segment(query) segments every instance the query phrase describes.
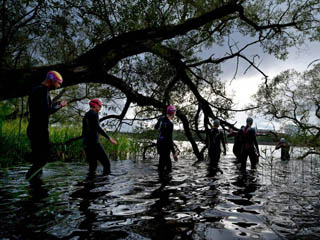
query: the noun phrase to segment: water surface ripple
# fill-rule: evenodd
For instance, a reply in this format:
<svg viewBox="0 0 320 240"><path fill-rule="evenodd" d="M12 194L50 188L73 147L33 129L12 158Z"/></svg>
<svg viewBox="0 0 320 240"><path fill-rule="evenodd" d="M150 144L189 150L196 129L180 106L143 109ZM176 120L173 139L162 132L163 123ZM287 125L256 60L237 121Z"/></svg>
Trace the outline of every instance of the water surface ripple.
<svg viewBox="0 0 320 240"><path fill-rule="evenodd" d="M205 161L193 166L194 159L180 158L174 165L171 179L160 183L157 173L157 159L138 161L129 160L111 161L113 175L105 177L98 174L93 178L86 178L87 166L82 164L48 164L44 171L42 188L33 188L23 179L28 167L17 167L1 172L0 209L0 239L7 239L167 239L267 239L320 239L320 160L282 162L276 158L272 163L262 159L257 171L248 170L246 174L240 174L231 152L221 158L220 166L223 173L209 171Z"/></svg>

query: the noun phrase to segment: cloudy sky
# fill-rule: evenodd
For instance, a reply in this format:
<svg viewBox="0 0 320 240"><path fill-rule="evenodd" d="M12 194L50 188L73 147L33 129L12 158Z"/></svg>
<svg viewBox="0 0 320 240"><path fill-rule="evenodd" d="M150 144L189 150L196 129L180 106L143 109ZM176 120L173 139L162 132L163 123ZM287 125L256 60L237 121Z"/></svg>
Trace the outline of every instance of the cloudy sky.
<svg viewBox="0 0 320 240"><path fill-rule="evenodd" d="M260 46L256 45L249 48L244 52L249 59L258 53L260 57L259 62L260 69L271 79L283 71L290 69L294 69L300 72L311 69L313 66L307 67L313 61L320 58L320 43L313 43L307 42L298 48L290 48L288 58L285 60L278 60L273 56L263 53ZM226 89L229 94L234 93L234 101L237 105L237 109L241 109L251 101L251 97L258 89L259 84L264 81L263 76L256 70L252 68L244 73L248 66L248 63L244 61L240 62L237 74L235 79L233 79L235 72L236 64L236 60L232 59L222 64L223 73L220 77L221 81L226 82ZM280 125L274 122L270 122L262 117L256 116L252 116L254 119L254 126L260 129L272 129L274 128L279 129ZM223 57L228 49L224 46L220 47L214 46L212 48L206 49L199 54L203 59L207 58L214 53L214 57ZM229 121L233 123L238 122L234 125L239 128L244 124L249 113L243 112L236 114L234 121ZM237 37L239 48L243 47L248 42L248 38L243 38ZM126 131L129 127L124 124L122 130ZM131 108L129 115L134 115Z"/></svg>
<svg viewBox="0 0 320 240"><path fill-rule="evenodd" d="M247 51L247 56L252 56L258 53L260 56L260 67L267 76L271 79L283 71L289 69L294 69L300 72L311 69L311 65L308 69L308 65L313 61L320 58L320 43L311 43L306 43L298 49L294 48L289 49L289 55L287 60L278 60L274 57L266 54L263 54L258 46L252 48ZM233 60L223 64L223 74L220 78L228 83L226 85L228 93L234 92L235 96L234 99L240 109L251 101L250 97L257 91L259 84L263 81L262 76L259 72L252 68L244 74L245 69L247 68L248 64L243 62L240 65L236 79L232 80L234 75L234 71L236 62ZM258 118L255 122L258 128L273 128L273 125L268 121L263 118ZM239 127L244 124L248 113L237 113L235 119L237 122L236 126ZM276 128L278 128L279 124L275 124Z"/></svg>
<svg viewBox="0 0 320 240"><path fill-rule="evenodd" d="M283 71L289 69L294 69L301 72L311 69L311 67L307 68L310 63L315 60L320 58L320 43L306 43L298 49L293 47L289 51L289 57L285 60L278 60L274 57L267 54L263 54L260 47L258 46L248 49L245 56L249 57L259 53L260 57L260 67L267 76L271 79ZM240 109L251 101L251 96L258 90L258 85L264 81L261 74L256 70L252 68L244 74L244 71L248 68L248 63L242 62L240 63L236 79L233 79L236 65L236 60L231 60L222 64L223 74L220 76L221 80L226 82L226 89L228 93L235 93L234 102L237 103L237 109ZM252 116L254 119L254 125L260 129L273 129L274 127L278 130L280 125L275 122L271 123L262 117ZM210 56L213 52L217 57L220 53L220 57L225 54L225 48L218 49L209 49L201 53L201 57L206 58ZM234 121L238 128L245 123L248 113L242 112L236 114ZM132 128L124 124L122 131L128 131ZM133 115L132 108L131 110L129 116Z"/></svg>

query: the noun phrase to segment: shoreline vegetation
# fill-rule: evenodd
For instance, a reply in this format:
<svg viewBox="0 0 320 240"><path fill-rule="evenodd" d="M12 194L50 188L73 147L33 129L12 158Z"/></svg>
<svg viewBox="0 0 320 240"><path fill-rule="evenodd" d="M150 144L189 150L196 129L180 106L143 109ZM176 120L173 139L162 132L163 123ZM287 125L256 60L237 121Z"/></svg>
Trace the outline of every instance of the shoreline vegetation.
<svg viewBox="0 0 320 240"><path fill-rule="evenodd" d="M31 161L30 152L31 152L29 140L26 133L28 122L25 120L21 122L17 121L2 121L0 127L0 139L1 143L0 150L0 168L6 168ZM146 147L155 142L158 132L149 128L145 130L130 133L126 132L119 132L115 133L111 132L106 132L118 141L118 145L111 145L107 140L100 136L100 141L111 160L112 159L124 159L141 157ZM76 125L74 126L68 125L50 127L50 138L51 146L50 161L80 162L85 161L85 157L82 144L82 140L80 139L64 144L71 139L81 136L81 125ZM258 136L258 140L259 144L268 145L274 145L277 143L273 135ZM183 131L181 130L174 130L174 141L187 141ZM227 137L227 143L233 143L233 137Z"/></svg>

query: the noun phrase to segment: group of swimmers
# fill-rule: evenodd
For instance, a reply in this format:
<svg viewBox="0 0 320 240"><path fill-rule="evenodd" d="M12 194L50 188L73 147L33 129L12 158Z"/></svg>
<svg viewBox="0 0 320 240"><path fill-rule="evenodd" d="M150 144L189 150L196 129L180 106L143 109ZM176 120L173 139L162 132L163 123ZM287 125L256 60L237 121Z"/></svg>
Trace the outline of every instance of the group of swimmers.
<svg viewBox="0 0 320 240"><path fill-rule="evenodd" d="M63 82L62 76L56 71L49 71L46 75L45 80L40 84L33 87L29 97L29 109L30 117L27 130L27 134L31 144L32 165L26 174L26 178L32 183L39 182L41 177L42 169L48 161L50 145L49 138L49 116L67 105L66 101L52 103L49 91L60 88ZM109 136L100 126L98 113L100 112L103 104L99 99L95 98L89 102L90 109L83 118L82 125L82 133L84 148L86 159L89 165L89 175L94 175L96 171L98 161L102 164L104 176L110 174L110 162L104 150L99 141L99 134L105 137L113 144L117 145L117 141ZM173 125L172 121L176 113L176 107L172 105L167 107L166 116L160 117L154 128L159 130L159 135L157 139L157 150L160 155L158 169L160 179L164 178L166 175L172 171L172 165L170 155L171 152L175 161L179 161L175 150L172 136L173 132ZM241 165L240 169L245 172L248 155L249 156L252 169L256 168L260 154L256 137L255 129L251 127L253 122L253 118L247 117L246 126L241 128L235 135L237 140L234 145L234 152L238 160ZM223 153L226 154L226 150L225 139L223 131L219 129L220 122L217 118L213 123L213 127L208 133L208 150L210 162L210 167L217 169L221 153L221 144L223 147ZM282 138L276 148L280 148L286 153L288 145Z"/></svg>

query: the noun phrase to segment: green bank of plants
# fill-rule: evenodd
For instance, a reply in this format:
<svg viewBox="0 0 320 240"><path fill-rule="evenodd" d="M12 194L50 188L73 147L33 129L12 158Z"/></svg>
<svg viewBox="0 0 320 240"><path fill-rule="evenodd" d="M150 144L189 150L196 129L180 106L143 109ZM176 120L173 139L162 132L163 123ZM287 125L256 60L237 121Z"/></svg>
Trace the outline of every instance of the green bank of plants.
<svg viewBox="0 0 320 240"><path fill-rule="evenodd" d="M26 123L22 122L20 125L18 121L13 122L1 121L0 128L1 128L0 133L0 167L8 167L12 166L16 164L25 162L30 151L30 146L29 141L27 137L25 129L26 129Z"/></svg>
<svg viewBox="0 0 320 240"><path fill-rule="evenodd" d="M31 159L30 151L31 153L30 143L26 131L28 124L26 120L20 122L19 120L9 121L4 121L3 118L0 122L0 167L5 168L29 162ZM64 126L57 125L50 127L50 138L51 146L50 161L78 162L85 161L85 155L82 143L82 139L75 139L81 136L81 125L62 125ZM117 140L118 145L111 144L107 139L100 137L100 141L110 159L123 160L121 159L136 158L140 153L142 148L139 139L135 138L134 135L123 133L109 133L107 134Z"/></svg>

